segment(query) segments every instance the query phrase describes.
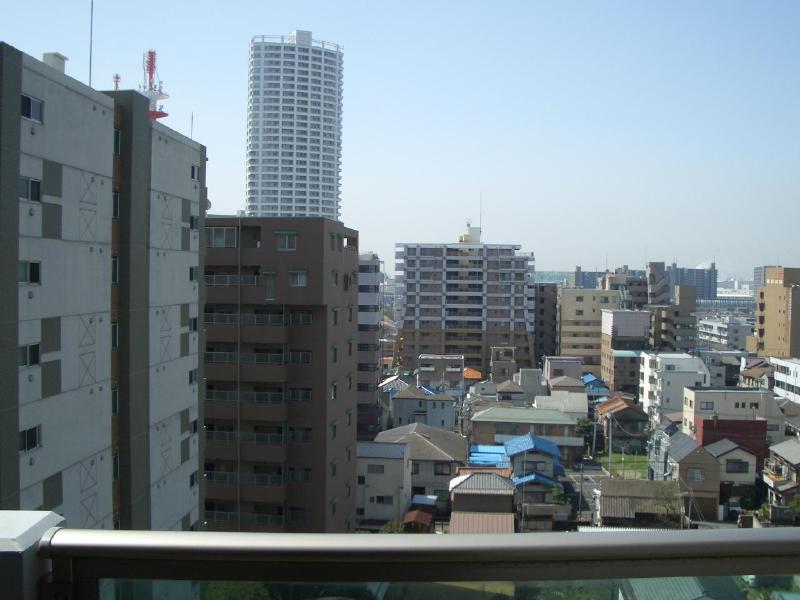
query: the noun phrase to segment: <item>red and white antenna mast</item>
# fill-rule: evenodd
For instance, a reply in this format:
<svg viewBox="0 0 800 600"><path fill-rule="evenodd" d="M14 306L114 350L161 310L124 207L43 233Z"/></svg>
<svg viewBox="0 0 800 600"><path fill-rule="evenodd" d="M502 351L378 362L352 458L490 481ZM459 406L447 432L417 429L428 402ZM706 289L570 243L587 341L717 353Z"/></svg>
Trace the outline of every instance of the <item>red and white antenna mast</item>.
<svg viewBox="0 0 800 600"><path fill-rule="evenodd" d="M143 83L139 90L148 98L150 103L149 116L151 120L156 120L167 116L168 113L163 111L163 106L157 102L169 98L168 94L163 91L161 80L157 79L156 58L156 54L155 50L148 50L143 57Z"/></svg>

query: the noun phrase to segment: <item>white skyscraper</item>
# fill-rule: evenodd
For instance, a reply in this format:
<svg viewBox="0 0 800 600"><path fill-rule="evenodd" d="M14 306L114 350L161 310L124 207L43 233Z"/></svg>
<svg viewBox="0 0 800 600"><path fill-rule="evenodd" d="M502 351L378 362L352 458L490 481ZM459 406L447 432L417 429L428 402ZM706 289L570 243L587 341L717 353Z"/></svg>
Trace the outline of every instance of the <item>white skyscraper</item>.
<svg viewBox="0 0 800 600"><path fill-rule="evenodd" d="M338 220L340 216L340 180L343 48L336 44L314 40L310 31L296 31L287 36L255 36L250 43L247 160L247 214L256 216L315 217L320 216Z"/></svg>

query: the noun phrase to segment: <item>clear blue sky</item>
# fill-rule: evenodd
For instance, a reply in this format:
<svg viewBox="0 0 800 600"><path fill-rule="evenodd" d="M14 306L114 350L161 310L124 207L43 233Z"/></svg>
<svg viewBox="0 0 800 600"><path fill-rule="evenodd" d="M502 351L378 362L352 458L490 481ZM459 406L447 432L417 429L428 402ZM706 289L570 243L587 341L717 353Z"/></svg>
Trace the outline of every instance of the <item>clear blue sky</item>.
<svg viewBox="0 0 800 600"><path fill-rule="evenodd" d="M95 1L94 87L111 88L113 72L122 74L122 87L134 87L141 82L141 54L151 46L159 52L159 73L169 94L166 124L188 134L191 112L195 117L194 137L209 147L208 188L214 212L231 212L243 207L248 42L254 34L287 34L296 29L312 29L315 38L342 43L345 48L342 206L345 223L361 231L361 248L378 250L391 270L395 241L454 241L468 218L478 221L478 197L482 191L484 241L519 243L536 253L539 270L643 264L645 257L691 266L715 258L722 274L751 275L753 264L800 264L800 2L488 2L208 2L127 3ZM69 57L68 74L87 80L89 1L38 1L3 5L0 38L34 56L56 49Z"/></svg>

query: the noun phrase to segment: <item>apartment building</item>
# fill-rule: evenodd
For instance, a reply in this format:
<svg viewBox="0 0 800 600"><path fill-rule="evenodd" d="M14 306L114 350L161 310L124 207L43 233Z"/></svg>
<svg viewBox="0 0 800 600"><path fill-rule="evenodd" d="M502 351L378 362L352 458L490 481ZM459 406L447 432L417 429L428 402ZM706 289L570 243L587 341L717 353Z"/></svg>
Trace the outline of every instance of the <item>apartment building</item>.
<svg viewBox="0 0 800 600"><path fill-rule="evenodd" d="M601 377L611 390L621 391L637 395L639 390L639 359L641 351L648 350L651 315L650 311L630 310L615 310L603 309L601 320Z"/></svg>
<svg viewBox="0 0 800 600"><path fill-rule="evenodd" d="M683 393L683 432L694 437L698 421L716 418L722 420L752 420L763 419L767 420L766 433L768 445L779 443L786 439L786 419L777 402L771 390L734 387L712 388L687 386Z"/></svg>
<svg viewBox="0 0 800 600"><path fill-rule="evenodd" d="M667 267L667 274L671 290L671 298L676 299L676 289L678 286L685 287L694 287L696 290L696 295L698 299L709 300L713 300L717 298L717 294L718 274L715 263L711 262L706 267L700 266L693 268L678 267L676 263L673 263Z"/></svg>
<svg viewBox="0 0 800 600"><path fill-rule="evenodd" d="M732 316L721 316L698 319L697 332L699 345L710 349L723 350L745 350L747 338L754 333L753 321L744 318Z"/></svg>
<svg viewBox="0 0 800 600"><path fill-rule="evenodd" d="M559 346L558 353L563 356L578 357L582 359L584 372L589 372L599 377L601 376L601 360L602 310L607 309L619 309L620 292L616 290L582 289L561 288L559 292L558 309Z"/></svg>
<svg viewBox="0 0 800 600"><path fill-rule="evenodd" d="M650 347L654 350L665 352L687 352L695 349L697 342L695 309L696 311L696 293L694 287L676 286L674 290L674 301L669 304L648 307L652 312L650 339Z"/></svg>
<svg viewBox="0 0 800 600"><path fill-rule="evenodd" d="M532 304L527 310L531 320L534 324L534 366L541 367L545 356L552 356L557 353L558 343L558 285L553 283L530 282L529 287L529 294Z"/></svg>
<svg viewBox="0 0 800 600"><path fill-rule="evenodd" d="M710 385L710 372L702 360L685 353L666 353L642 352L640 359L639 386L639 401L642 407L649 416L653 425L658 424L664 414L679 412L683 411L683 388L689 386L701 387Z"/></svg>
<svg viewBox="0 0 800 600"><path fill-rule="evenodd" d="M647 305L665 305L669 304L671 295L671 288L669 279L664 262L648 262L646 266L647 294Z"/></svg>
<svg viewBox="0 0 800 600"><path fill-rule="evenodd" d="M355 528L358 294L358 233L330 219L308 218L209 217L206 228L206 355L206 519L211 530L346 532Z"/></svg>
<svg viewBox="0 0 800 600"><path fill-rule="evenodd" d="M200 265L197 228L202 224L206 201L204 147L149 119L147 98L134 92L100 93L65 75L65 57L50 52L42 62L0 43L0 189L6 201L0 207L0 289L4 290L0 367L6 389L0 405L0 487L0 507L10 509L46 509L61 513L71 528L191 529L203 523L197 470L201 443L196 433L199 415L197 377L203 372L196 353L201 333L194 326L201 294L195 275Z"/></svg>
<svg viewBox="0 0 800 600"><path fill-rule="evenodd" d="M339 220L340 209L343 60L343 48L337 44L313 39L312 32L299 30L285 36L254 36L249 47L249 81L247 132L247 215L271 217L323 217Z"/></svg>
<svg viewBox="0 0 800 600"><path fill-rule="evenodd" d="M621 269L617 269L615 273L606 273L601 276L598 281L598 288L606 290L618 290L620 293L620 304L621 308L631 310L638 310L644 307L648 303L647 290L647 280L643 272L636 272L641 274L634 275L628 271L627 266Z"/></svg>
<svg viewBox="0 0 800 600"><path fill-rule="evenodd" d="M774 268L780 268L780 265L763 265L754 267L753 285L752 289L756 291L765 285L766 281L767 270Z"/></svg>
<svg viewBox="0 0 800 600"><path fill-rule="evenodd" d="M777 397L783 399L788 400L796 404L800 405L800 359L795 359L769 358L773 367L774 381L774 386L773 390Z"/></svg>
<svg viewBox="0 0 800 600"><path fill-rule="evenodd" d="M418 357L418 369L416 379L417 386L424 388L438 394L446 394L457 400L461 400L465 392L464 371L464 357L460 355L445 355L423 354Z"/></svg>
<svg viewBox="0 0 800 600"><path fill-rule="evenodd" d="M755 332L747 341L747 349L751 352L757 352L759 356L766 357L788 358L800 356L800 318L795 318L800 312L800 268L775 267L766 269L766 284L756 290Z"/></svg>
<svg viewBox="0 0 800 600"><path fill-rule="evenodd" d="M462 354L466 365L488 374L491 346L513 346L516 350L516 358L520 367L533 367L533 348L534 322L526 309L531 304L527 284L533 271L534 259L532 254L521 253L519 245L481 243L481 228L470 227L457 243L445 244L402 243L396 246L396 277L405 285L398 316L399 355L404 369L417 368L419 354Z"/></svg>
<svg viewBox="0 0 800 600"><path fill-rule="evenodd" d="M376 253L364 253L359 256L358 277L358 323L357 346L357 373L358 439L362 441L371 441L379 430L382 418L378 387L382 373L380 341L383 335L383 298L381 288L382 277L380 259Z"/></svg>

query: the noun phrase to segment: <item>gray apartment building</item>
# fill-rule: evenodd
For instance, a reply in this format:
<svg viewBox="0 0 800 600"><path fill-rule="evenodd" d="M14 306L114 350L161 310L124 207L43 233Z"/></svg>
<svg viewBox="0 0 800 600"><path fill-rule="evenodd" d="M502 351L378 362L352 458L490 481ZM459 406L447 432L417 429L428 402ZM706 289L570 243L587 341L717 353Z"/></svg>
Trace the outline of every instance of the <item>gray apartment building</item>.
<svg viewBox="0 0 800 600"><path fill-rule="evenodd" d="M383 332L383 296L381 288L382 281L381 262L377 254L369 252L359 255L358 278L357 390L358 418L358 440L363 441L371 441L380 430L383 409L379 402L378 386L382 373L380 342Z"/></svg>
<svg viewBox="0 0 800 600"><path fill-rule="evenodd" d="M358 294L358 233L331 219L317 218L208 217L205 232L206 415L205 498L207 529L233 531L348 532L355 527Z"/></svg>
<svg viewBox="0 0 800 600"><path fill-rule="evenodd" d="M202 525L201 488L198 472L201 443L197 431L202 415L198 399L202 365L197 359L202 332L197 325L201 299L199 236L206 204L205 147L149 118L147 98L135 92L98 92L65 75L65 57L50 52L42 62L0 43L0 191L4 200L0 209L0 292L3 296L0 329L0 371L5 390L0 401L0 506L4 509L38 509L59 511L69 527L186 530Z"/></svg>

